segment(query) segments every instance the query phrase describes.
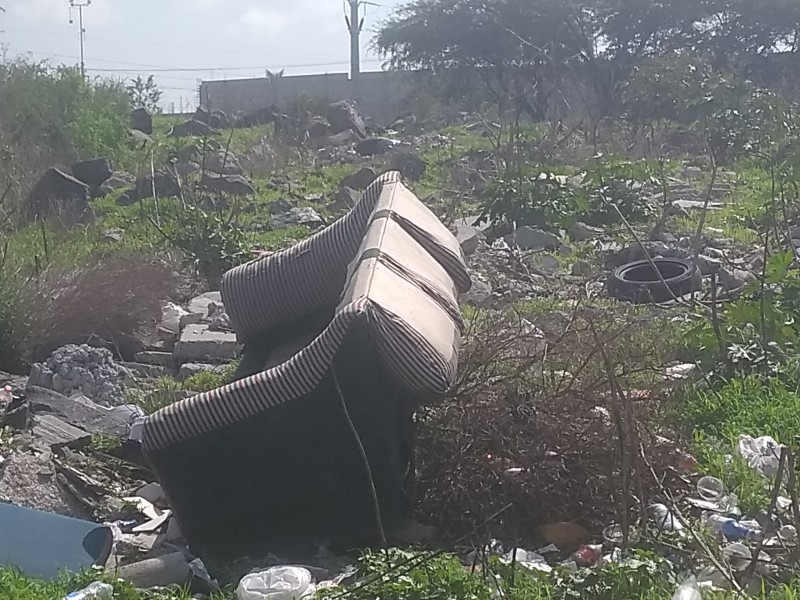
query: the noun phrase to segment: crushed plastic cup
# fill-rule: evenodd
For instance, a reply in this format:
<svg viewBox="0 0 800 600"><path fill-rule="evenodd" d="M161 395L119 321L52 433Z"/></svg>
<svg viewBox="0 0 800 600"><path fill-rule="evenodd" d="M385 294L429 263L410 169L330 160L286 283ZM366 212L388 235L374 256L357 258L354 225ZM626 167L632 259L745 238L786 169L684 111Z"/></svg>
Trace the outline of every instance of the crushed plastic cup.
<svg viewBox="0 0 800 600"><path fill-rule="evenodd" d="M739 542L735 542L728 545L723 548L723 555L733 571L742 571L746 569L752 561L752 554L750 548Z"/></svg>
<svg viewBox="0 0 800 600"><path fill-rule="evenodd" d="M544 557L537 553L523 549L518 548L509 552L503 556L503 560L509 563L513 561L522 566L530 569L547 573L552 572L552 568L546 561Z"/></svg>
<svg viewBox="0 0 800 600"><path fill-rule="evenodd" d="M621 525L616 523L608 526L603 530L602 534L604 542L610 546L621 546L624 542L623 529ZM628 539L629 543L636 543L639 537L637 532L634 528L629 528L628 535Z"/></svg>
<svg viewBox="0 0 800 600"><path fill-rule="evenodd" d="M648 507L648 514L650 518L656 526L658 528L665 531L680 531L684 529L683 525L671 512L666 505L657 503Z"/></svg>
<svg viewBox="0 0 800 600"><path fill-rule="evenodd" d="M64 600L111 600L113 597L114 590L112 585L101 582L93 582L88 586L78 591L68 594L64 598Z"/></svg>
<svg viewBox="0 0 800 600"><path fill-rule="evenodd" d="M702 600L702 596L695 577L690 577L679 586L673 596L671 600Z"/></svg>
<svg viewBox="0 0 800 600"><path fill-rule="evenodd" d="M237 600L298 600L314 594L317 588L312 583L311 573L305 568L289 566L277 566L262 571L248 574L242 578L236 590Z"/></svg>
<svg viewBox="0 0 800 600"><path fill-rule="evenodd" d="M703 500L710 502L718 502L722 499L724 492L724 485L722 481L715 477L709 476L704 476L699 479L697 483L697 489L698 493Z"/></svg>
<svg viewBox="0 0 800 600"><path fill-rule="evenodd" d="M763 535L756 522L740 522L735 519L717 514L713 513L706 516L706 524L709 529L716 533L720 533L727 539L731 541L735 541L747 539L757 539Z"/></svg>
<svg viewBox="0 0 800 600"><path fill-rule="evenodd" d="M744 434L739 436L736 450L740 457L746 461L749 466L764 477L771 477L777 475L780 459L780 455L781 451L780 446L774 438L767 436L756 438Z"/></svg>

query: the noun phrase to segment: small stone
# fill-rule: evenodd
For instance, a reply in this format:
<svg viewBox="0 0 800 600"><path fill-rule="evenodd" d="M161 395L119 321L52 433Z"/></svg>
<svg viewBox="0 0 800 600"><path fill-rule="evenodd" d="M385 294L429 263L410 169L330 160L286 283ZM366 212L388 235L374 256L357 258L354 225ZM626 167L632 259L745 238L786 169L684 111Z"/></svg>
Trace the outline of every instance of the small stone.
<svg viewBox="0 0 800 600"><path fill-rule="evenodd" d="M354 173L345 177L344 177L340 185L345 188L351 188L355 190L361 190L365 189L376 179L377 175L375 171L367 166Z"/></svg>
<svg viewBox="0 0 800 600"><path fill-rule="evenodd" d="M270 227L274 230L285 229L296 226L305 226L313 228L323 226L325 223L321 216L313 209L309 207L295 207L285 213L277 215L273 215L270 221Z"/></svg>
<svg viewBox="0 0 800 600"><path fill-rule="evenodd" d="M698 255L696 263L702 275L710 275L719 271L722 264L720 260L702 254Z"/></svg>
<svg viewBox="0 0 800 600"><path fill-rule="evenodd" d="M472 274L472 285L468 291L460 295L459 300L462 304L469 305L480 308L486 308L491 303L492 295L492 289L490 285L478 277Z"/></svg>
<svg viewBox="0 0 800 600"><path fill-rule="evenodd" d="M398 142L387 138L375 137L377 138L370 138L360 141L356 146L356 152L362 156L371 156L387 154Z"/></svg>
<svg viewBox="0 0 800 600"><path fill-rule="evenodd" d="M694 166L690 166L685 168L682 172L682 177L689 179L697 179L702 177L703 173L702 169L698 167Z"/></svg>
<svg viewBox="0 0 800 600"><path fill-rule="evenodd" d="M206 372L217 373L223 372L227 369L227 365L216 365L204 363L189 362L182 364L178 372L178 380L182 381L197 374Z"/></svg>
<svg viewBox="0 0 800 600"><path fill-rule="evenodd" d="M511 246L516 246L523 250L555 250L561 245L557 237L547 232L527 226L518 229L504 238L506 242Z"/></svg>
<svg viewBox="0 0 800 600"><path fill-rule="evenodd" d="M457 223L456 226L456 237L461 247L462 251L465 255L470 255L476 251L479 245L481 236L477 230L465 224Z"/></svg>
<svg viewBox="0 0 800 600"><path fill-rule="evenodd" d="M403 178L410 181L419 181L424 175L427 168L426 162L417 154L413 152L404 152L393 156L391 163L391 168L400 172Z"/></svg>
<svg viewBox="0 0 800 600"><path fill-rule="evenodd" d="M271 215L281 214L285 213L296 207L296 203L290 199L281 198L276 200L269 205L269 211Z"/></svg>
<svg viewBox="0 0 800 600"><path fill-rule="evenodd" d="M574 262L571 269L571 273L573 276L584 277L590 277L595 274L591 266L588 262L579 260Z"/></svg>
<svg viewBox="0 0 800 600"><path fill-rule="evenodd" d="M581 222L576 222L569 228L568 233L569 237L574 241L579 242L594 239L604 234L604 232L601 228L593 227Z"/></svg>

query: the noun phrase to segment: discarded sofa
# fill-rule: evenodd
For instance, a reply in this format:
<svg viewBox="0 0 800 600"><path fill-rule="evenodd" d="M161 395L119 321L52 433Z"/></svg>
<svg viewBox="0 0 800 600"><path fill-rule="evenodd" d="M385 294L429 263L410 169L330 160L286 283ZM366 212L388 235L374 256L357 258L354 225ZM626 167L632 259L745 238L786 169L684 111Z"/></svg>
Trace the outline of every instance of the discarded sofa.
<svg viewBox="0 0 800 600"><path fill-rule="evenodd" d="M387 532L403 524L411 512L410 486L413 482L413 413L420 403L441 399L455 379L462 322L457 299L471 284L458 241L400 181L399 173L389 172L369 186L353 210L326 229L285 251L256 260L227 272L222 283L222 298L244 350L236 382L172 405L147 418L143 428L143 451L157 474L186 539L197 552L228 553L309 541L364 543L377 539L378 529L370 479L361 450L367 459L383 526Z"/></svg>

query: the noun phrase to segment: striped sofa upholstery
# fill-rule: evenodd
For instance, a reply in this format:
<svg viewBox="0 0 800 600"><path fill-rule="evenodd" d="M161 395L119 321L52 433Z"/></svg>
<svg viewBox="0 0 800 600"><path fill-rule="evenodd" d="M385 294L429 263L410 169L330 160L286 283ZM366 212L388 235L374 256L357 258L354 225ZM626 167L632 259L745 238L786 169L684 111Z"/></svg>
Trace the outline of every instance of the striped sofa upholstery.
<svg viewBox="0 0 800 600"><path fill-rule="evenodd" d="M218 389L178 402L150 416L143 425L143 449L158 475L188 538L201 546L220 542L208 530L213 507L219 500L212 488L223 480L229 489L239 456L225 456L232 444L242 453L261 452L273 459L284 452L305 469L339 452L352 458L353 438L348 442L334 390L340 385L361 438L373 468L398 452L385 446L393 440L402 445L393 429L396 420L408 418L419 401L442 397L455 378L462 323L456 297L471 286L459 243L435 216L401 182L398 173L390 172L376 179L351 212L327 228L284 252L258 259L227 272L222 283L223 300L236 332L246 349L289 323L289 332L309 315L330 311L329 323L306 345L287 358ZM380 473L375 477L381 502L390 505L399 476ZM216 465L217 472L199 486L186 471L198 460ZM317 433L300 432L274 447L257 432L277 438L300 419ZM278 484L261 488L250 519L257 518L258 507L284 493ZM335 480L333 476L327 489L346 495L344 482L348 477L359 478L357 461ZM406 455L382 467L395 472L408 467ZM342 506L361 500L365 487L349 482L347 486L361 489L353 498L343 499ZM315 496L296 482L288 482L294 494ZM225 519L224 531L232 533L238 521L235 515ZM207 510L196 509L205 488L210 495ZM294 508L274 505L272 515ZM237 512L244 522L247 508L238 507ZM245 434L258 438L241 444ZM298 508L304 501L296 497L292 502ZM268 536L281 526L273 523Z"/></svg>

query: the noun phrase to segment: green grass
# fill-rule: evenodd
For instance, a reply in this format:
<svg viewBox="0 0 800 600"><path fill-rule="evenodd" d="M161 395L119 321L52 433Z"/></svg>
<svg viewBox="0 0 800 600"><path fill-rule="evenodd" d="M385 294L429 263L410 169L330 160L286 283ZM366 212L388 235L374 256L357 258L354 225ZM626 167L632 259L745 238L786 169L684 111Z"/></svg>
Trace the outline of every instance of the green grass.
<svg viewBox="0 0 800 600"><path fill-rule="evenodd" d="M800 430L800 394L796 385L778 378L765 379L755 376L733 379L715 389L710 389L706 386L686 390L678 406L680 417L691 429L695 442L695 452L700 471L720 478L725 484L727 490L737 494L743 512L751 512L765 508L768 504L768 482L757 474L745 463L736 456L734 450L740 434L756 437L768 435L785 444L796 444ZM734 454L733 460L727 457Z"/></svg>

